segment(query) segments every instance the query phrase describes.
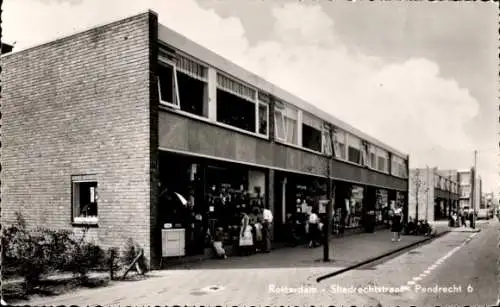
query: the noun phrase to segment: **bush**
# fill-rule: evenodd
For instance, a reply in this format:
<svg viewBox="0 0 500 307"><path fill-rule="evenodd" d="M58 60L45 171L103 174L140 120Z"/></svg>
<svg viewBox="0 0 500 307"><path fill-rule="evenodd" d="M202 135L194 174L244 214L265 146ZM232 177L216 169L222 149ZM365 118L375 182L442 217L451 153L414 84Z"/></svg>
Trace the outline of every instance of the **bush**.
<svg viewBox="0 0 500 307"><path fill-rule="evenodd" d="M43 276L54 271L67 271L78 275L81 279L86 280L89 271L98 267L104 267L107 263L107 258L105 252L98 246L91 243L85 242L85 231L82 238L77 240L74 237L72 231L64 230L54 230L39 228L31 231L26 229L25 221L20 213L16 213L16 222L2 230L2 270L4 276L19 276L25 279L26 289L28 292L37 284Z"/></svg>
<svg viewBox="0 0 500 307"><path fill-rule="evenodd" d="M78 240L70 239L70 243L65 246L65 250L64 252L66 261L62 262L64 271L69 271L78 276L84 281L86 281L88 277L88 272L93 269L104 266L106 264L107 258L105 253L98 245L85 241L86 231L85 231L82 237Z"/></svg>
<svg viewBox="0 0 500 307"><path fill-rule="evenodd" d="M24 220L20 214L17 214L16 221L13 225L3 229L2 240L4 265L3 270L8 266L7 272L17 275L24 278L27 291L30 291L34 285L38 283L42 275L47 274L50 270L53 253L51 252L50 243L47 241L43 231L27 231Z"/></svg>

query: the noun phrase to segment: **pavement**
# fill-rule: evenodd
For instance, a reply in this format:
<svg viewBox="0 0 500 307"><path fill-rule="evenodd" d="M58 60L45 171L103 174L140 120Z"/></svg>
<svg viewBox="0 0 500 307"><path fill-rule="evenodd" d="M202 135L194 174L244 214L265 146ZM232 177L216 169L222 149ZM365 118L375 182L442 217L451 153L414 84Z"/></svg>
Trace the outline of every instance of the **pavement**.
<svg viewBox="0 0 500 307"><path fill-rule="evenodd" d="M212 260L182 265L162 271L152 271L149 279L132 282L113 282L108 287L96 289L86 289L54 297L34 297L29 301L23 301L22 304L37 305L85 305L89 306L100 305L179 305L255 305L258 301L259 305L274 305L331 304L332 302L359 306L367 303L367 297L358 295L333 293L330 289L324 287L325 283L317 284L316 278L334 271L343 269L366 260L420 241L425 238L416 236L403 236L401 242L391 242L391 232L386 230L373 233L364 233L342 238L336 238L331 241L331 262L325 263L321 261L323 251L321 247L313 249L301 247L279 249L267 254L260 254L247 257L233 257L223 260ZM372 268L353 270L357 272L364 272L374 276ZM449 228L436 225L437 232L446 232Z"/></svg>

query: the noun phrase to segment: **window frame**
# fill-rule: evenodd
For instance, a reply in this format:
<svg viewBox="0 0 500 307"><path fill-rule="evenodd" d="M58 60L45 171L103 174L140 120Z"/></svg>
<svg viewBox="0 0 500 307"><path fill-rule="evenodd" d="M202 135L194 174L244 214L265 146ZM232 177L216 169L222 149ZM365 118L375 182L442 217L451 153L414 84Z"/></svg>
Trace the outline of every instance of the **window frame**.
<svg viewBox="0 0 500 307"><path fill-rule="evenodd" d="M266 102L260 99L260 95L256 104L256 130L256 134L262 136L269 137L269 102ZM265 106L266 110L266 133L264 134L260 133L260 108L261 106Z"/></svg>
<svg viewBox="0 0 500 307"><path fill-rule="evenodd" d="M284 105L276 104L274 106L274 115L275 117L278 113L281 118L281 122L283 134L283 137L280 137L278 131L278 126L276 123L276 116L274 119L275 124L274 127L274 138L282 142L286 142L287 136L287 126L285 120L285 112L286 110Z"/></svg>
<svg viewBox="0 0 500 307"><path fill-rule="evenodd" d="M322 153L330 157L331 156L333 155L332 138L332 130L329 125L325 122L323 122L322 131L322 138L321 143Z"/></svg>
<svg viewBox="0 0 500 307"><path fill-rule="evenodd" d="M299 121L299 113L300 109L292 105L291 105L280 99L275 99L274 108L274 113L279 112L281 115L284 134L284 138L280 138L277 133L277 129L276 120L275 121L275 139L280 142L308 150L307 148L300 146L299 142L299 138L298 134L300 130L299 129L300 122ZM288 123L287 119L295 121L295 133L294 140L288 140ZM291 114L293 111L294 115Z"/></svg>
<svg viewBox="0 0 500 307"><path fill-rule="evenodd" d="M75 225L97 225L99 221L99 184L97 179L79 179L73 180L72 178L71 183L71 223ZM82 217L80 213L81 211L81 206L79 198L77 205L76 198L80 196L80 184L90 184L95 183L94 197L96 206L97 215L93 216Z"/></svg>
<svg viewBox="0 0 500 307"><path fill-rule="evenodd" d="M258 100L258 92L257 88L254 87L241 80L226 73L220 70L216 69L216 81L215 79L216 90L221 90L253 103L256 104ZM248 88L248 89L253 91L254 95L253 96L255 97L251 98L236 92L230 89L228 89L219 84L219 79L218 77L219 75L232 81L233 82L238 83L244 87Z"/></svg>
<svg viewBox="0 0 500 307"><path fill-rule="evenodd" d="M346 159L347 161L358 165L362 165L363 159L362 154L363 156L363 140L360 138L351 133L346 132L346 151L347 149ZM349 149L352 148L358 150L360 154L359 155L359 161L353 161L349 160Z"/></svg>
<svg viewBox="0 0 500 307"><path fill-rule="evenodd" d="M340 161L348 161L347 144L347 131L335 127L333 132L334 138L334 150L335 158ZM338 144L342 144L344 146L343 155L341 154L340 147ZM335 147L338 147L339 150L335 150ZM343 140L340 143L339 140ZM343 137L339 137L339 135L341 136Z"/></svg>
<svg viewBox="0 0 500 307"><path fill-rule="evenodd" d="M389 172L389 165L390 161L389 152L385 150L378 147L377 148L377 170L386 174L390 173ZM384 168L382 171L379 166L378 160L380 157L384 159Z"/></svg>
<svg viewBox="0 0 500 307"><path fill-rule="evenodd" d="M174 61L160 56L158 60L160 66L170 66L172 69L173 88L174 86L173 95L173 102L170 102L163 99L161 91L161 77L159 74L158 77L157 84L158 88L158 92L159 100L160 104L177 110L181 110L180 103L179 90L177 77L177 73L176 62Z"/></svg>

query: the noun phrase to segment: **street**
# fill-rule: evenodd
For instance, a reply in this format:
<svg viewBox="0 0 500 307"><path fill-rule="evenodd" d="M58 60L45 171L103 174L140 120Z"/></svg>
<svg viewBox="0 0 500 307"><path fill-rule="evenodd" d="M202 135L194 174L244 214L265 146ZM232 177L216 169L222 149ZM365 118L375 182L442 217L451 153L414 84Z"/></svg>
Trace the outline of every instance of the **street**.
<svg viewBox="0 0 500 307"><path fill-rule="evenodd" d="M231 261L207 261L188 267L152 272L150 279L132 283L126 282L99 289L89 289L50 298L35 299L27 303L34 305L82 305L130 305L173 304L244 305L248 304L275 305L303 305L307 304L391 306L395 305L440 306L456 304L464 305L483 304L491 305L497 302L499 269L497 261L499 257L498 236L500 224L496 219L479 225L481 232L450 232L428 244L398 254L390 259L386 258L317 283L316 278L347 266L363 259L355 250L368 254L367 245L376 250L391 244L409 244L414 237L403 237L403 242L390 242L388 232L356 235L338 240L336 256L339 260L327 265L313 260L305 264L305 256L321 252L307 249L278 250L266 255L258 255L248 258L236 258ZM294 257L283 257L286 252ZM350 264L347 258L356 258ZM295 266L290 265L292 261L296 262ZM278 264L281 259L283 266ZM348 243L354 244L349 248Z"/></svg>

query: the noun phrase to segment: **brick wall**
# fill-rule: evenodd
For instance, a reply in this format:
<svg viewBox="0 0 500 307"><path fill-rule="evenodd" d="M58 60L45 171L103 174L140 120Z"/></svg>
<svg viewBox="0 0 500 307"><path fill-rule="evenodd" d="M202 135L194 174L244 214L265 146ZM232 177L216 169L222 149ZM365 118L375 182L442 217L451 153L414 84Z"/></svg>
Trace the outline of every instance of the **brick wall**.
<svg viewBox="0 0 500 307"><path fill-rule="evenodd" d="M151 85L151 32L157 26L155 14L148 12L4 57L2 105L3 129L1 186L3 223L11 222L15 211L22 212L29 226L41 225L56 228L79 229L72 225L71 175L96 174L99 190L99 226L91 229L91 236L96 238L103 247L122 247L127 238L133 238L145 248L146 256L150 256L151 190L151 142L152 124L150 91Z"/></svg>

